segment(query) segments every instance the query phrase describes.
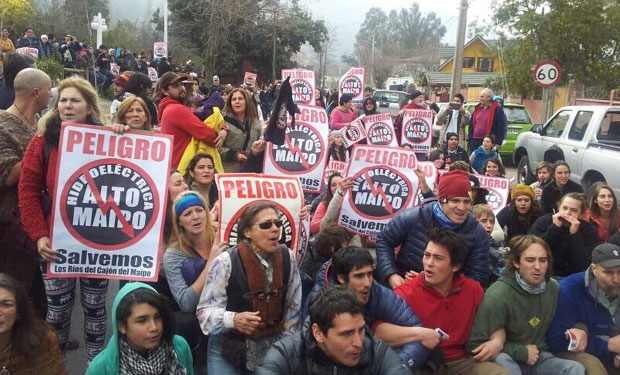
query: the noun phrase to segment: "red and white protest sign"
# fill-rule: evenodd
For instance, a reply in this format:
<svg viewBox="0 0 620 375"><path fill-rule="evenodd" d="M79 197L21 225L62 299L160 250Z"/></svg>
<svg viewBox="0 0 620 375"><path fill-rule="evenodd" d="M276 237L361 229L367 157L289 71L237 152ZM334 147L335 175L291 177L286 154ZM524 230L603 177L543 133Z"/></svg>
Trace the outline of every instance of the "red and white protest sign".
<svg viewBox="0 0 620 375"><path fill-rule="evenodd" d="M244 77L244 83L246 86L250 86L253 87L256 85L257 75L256 73L249 72L245 72Z"/></svg>
<svg viewBox="0 0 620 375"><path fill-rule="evenodd" d="M29 55L35 58L35 59L38 58L38 54L39 52L37 48L27 47L20 47L22 48L17 48L15 51L16 54L22 54Z"/></svg>
<svg viewBox="0 0 620 375"><path fill-rule="evenodd" d="M351 94L353 98L353 104L359 108L361 108L364 97L364 75L365 69L362 67L354 67L350 68L348 72L340 78L339 83L339 98L344 94Z"/></svg>
<svg viewBox="0 0 620 375"><path fill-rule="evenodd" d="M425 179L428 186L432 190L438 182L438 171L433 162L426 161L424 162L418 162L418 166L424 173ZM416 199L414 205L419 205L424 198L420 189L418 189L418 193L416 195Z"/></svg>
<svg viewBox="0 0 620 375"><path fill-rule="evenodd" d="M242 212L250 205L255 202L266 201L274 204L281 212L280 218L283 222L281 229L280 243L285 244L296 253L299 248L300 213L304 201L301 187L298 177L273 176L254 174L232 173L234 174L216 174L216 182L220 193L219 200L220 204L218 230L220 240L232 246L236 245L238 237L237 230L237 221Z"/></svg>
<svg viewBox="0 0 620 375"><path fill-rule="evenodd" d="M370 115L365 117L365 127L367 134L367 138L368 144L383 145L398 147L398 144L392 120L391 113L381 113L383 114Z"/></svg>
<svg viewBox="0 0 620 375"><path fill-rule="evenodd" d="M434 112L431 110L423 110L413 109L404 111L402 130L401 143L402 147L407 144L411 145L414 151L418 153L430 153L432 129L432 124Z"/></svg>
<svg viewBox="0 0 620 375"><path fill-rule="evenodd" d="M347 148L367 138L366 129L364 123L365 115L362 115L347 125L347 126L339 130L342 135L344 144Z"/></svg>
<svg viewBox="0 0 620 375"><path fill-rule="evenodd" d="M172 136L157 133L129 132L119 136L107 127L64 123L62 124L59 148L59 157L51 218L51 245L61 253L58 261L48 263L48 277L85 277L132 280L157 281L160 264L159 251L162 245L163 227L167 195L168 171L171 165Z"/></svg>
<svg viewBox="0 0 620 375"><path fill-rule="evenodd" d="M338 173L343 176L345 175L346 169L348 165L348 163L334 160L330 160L327 165L326 169L325 170L325 182L326 184L329 178L329 177L335 173Z"/></svg>
<svg viewBox="0 0 620 375"><path fill-rule="evenodd" d="M509 198L510 181L506 178L496 177L490 177L482 175L476 175L480 182L480 187L487 189L489 192L486 199L488 203L496 214L509 203Z"/></svg>
<svg viewBox="0 0 620 375"><path fill-rule="evenodd" d="M150 80L154 83L156 83L158 79L158 75L156 69L152 67L148 67L148 76Z"/></svg>
<svg viewBox="0 0 620 375"><path fill-rule="evenodd" d="M278 145L269 142L265 152L263 172L267 174L299 177L304 191L308 192L317 193L321 191L328 154L328 127L327 116L323 108L299 104L300 113L295 114L295 124L292 126L292 118L288 117L284 144Z"/></svg>
<svg viewBox="0 0 620 375"><path fill-rule="evenodd" d="M168 49L167 42L154 42L153 53L154 56L159 58L166 57L167 59L167 55Z"/></svg>
<svg viewBox="0 0 620 375"><path fill-rule="evenodd" d="M418 187L418 181L414 171L417 166L417 160L414 152L410 150L385 146L365 145L354 145L347 173L353 180L353 187L345 193L339 210L338 224L354 232L372 237L376 237L379 233L398 212L413 205Z"/></svg>
<svg viewBox="0 0 620 375"><path fill-rule="evenodd" d="M299 234L299 250L296 252L298 264L302 264L303 260L307 254L310 237L310 220L302 220L301 222Z"/></svg>
<svg viewBox="0 0 620 375"><path fill-rule="evenodd" d="M110 63L110 72L116 76L120 74L120 66L116 63Z"/></svg>
<svg viewBox="0 0 620 375"><path fill-rule="evenodd" d="M282 69L281 74L283 80L290 76L290 83L292 90L293 101L297 103L313 105L314 107L316 98L315 97L315 75L313 71L304 69Z"/></svg>

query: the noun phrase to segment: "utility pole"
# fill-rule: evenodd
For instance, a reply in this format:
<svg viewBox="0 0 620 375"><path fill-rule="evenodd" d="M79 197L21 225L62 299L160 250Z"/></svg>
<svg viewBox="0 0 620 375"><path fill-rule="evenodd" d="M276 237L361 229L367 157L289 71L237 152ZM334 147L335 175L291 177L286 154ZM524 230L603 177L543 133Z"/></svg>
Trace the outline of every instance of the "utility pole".
<svg viewBox="0 0 620 375"><path fill-rule="evenodd" d="M164 0L163 13L164 23L163 27L164 29L163 34L163 39L164 43L168 43L168 1Z"/></svg>
<svg viewBox="0 0 620 375"><path fill-rule="evenodd" d="M453 70L451 84L451 99L455 95L460 92L462 77L462 67L464 55L464 46L466 29L466 25L468 2L467 0L459 0L461 1L459 18L457 36L454 59L453 62Z"/></svg>

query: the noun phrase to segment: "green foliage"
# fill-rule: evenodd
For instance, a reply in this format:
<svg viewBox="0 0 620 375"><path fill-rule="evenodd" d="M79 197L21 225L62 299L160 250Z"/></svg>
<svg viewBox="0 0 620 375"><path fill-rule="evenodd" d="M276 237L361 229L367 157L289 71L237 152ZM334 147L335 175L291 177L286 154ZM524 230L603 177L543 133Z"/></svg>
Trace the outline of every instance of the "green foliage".
<svg viewBox="0 0 620 375"><path fill-rule="evenodd" d="M63 67L57 60L50 58L43 59L39 59L37 62L37 67L48 75L53 82L58 82L64 78L64 72Z"/></svg>
<svg viewBox="0 0 620 375"><path fill-rule="evenodd" d="M145 51L151 51L158 35L150 28L150 26L144 23L141 24L127 20L119 20L113 29L103 33L103 43L110 48L118 46L125 48L134 53L144 50Z"/></svg>
<svg viewBox="0 0 620 375"><path fill-rule="evenodd" d="M620 53L618 46L620 39L620 30L617 26L620 21L620 3L615 0L504 0L496 4L494 11L494 20L496 24L501 25L513 36L514 42L509 44L504 54L508 76L508 86L512 92L532 96L535 92L531 69L540 61L548 59L557 61L563 67L562 83L566 84L571 76L578 83L594 86L600 86L607 90L612 89L620 78Z"/></svg>

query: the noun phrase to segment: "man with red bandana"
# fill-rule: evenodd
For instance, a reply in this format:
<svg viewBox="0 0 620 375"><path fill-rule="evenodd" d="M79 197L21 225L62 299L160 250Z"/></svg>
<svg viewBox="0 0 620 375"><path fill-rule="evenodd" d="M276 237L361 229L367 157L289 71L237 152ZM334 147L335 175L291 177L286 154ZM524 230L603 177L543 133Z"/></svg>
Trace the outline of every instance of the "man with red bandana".
<svg viewBox="0 0 620 375"><path fill-rule="evenodd" d="M479 225L471 211L472 206L471 187L467 172L462 171L452 171L443 175L439 182L438 200L427 200L420 206L403 210L391 220L377 238L377 273L379 282L389 285L392 289L404 282L405 275L411 271L421 272L423 268L422 260L427 240L427 232L436 227L442 227L464 235L469 252L463 265L463 272L468 277L486 285L489 277L488 256L489 241L485 230ZM396 251L399 246L400 250Z"/></svg>

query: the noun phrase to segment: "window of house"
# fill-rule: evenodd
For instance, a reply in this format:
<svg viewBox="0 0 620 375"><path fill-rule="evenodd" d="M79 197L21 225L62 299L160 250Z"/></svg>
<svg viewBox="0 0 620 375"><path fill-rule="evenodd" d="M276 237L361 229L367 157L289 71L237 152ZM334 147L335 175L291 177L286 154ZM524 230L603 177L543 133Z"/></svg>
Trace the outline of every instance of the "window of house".
<svg viewBox="0 0 620 375"><path fill-rule="evenodd" d="M474 68L475 62L475 57L464 57L463 61L463 65L462 68Z"/></svg>
<svg viewBox="0 0 620 375"><path fill-rule="evenodd" d="M493 70L493 58L485 58L481 57L479 58L478 59L478 69L476 69L480 72L492 72Z"/></svg>

